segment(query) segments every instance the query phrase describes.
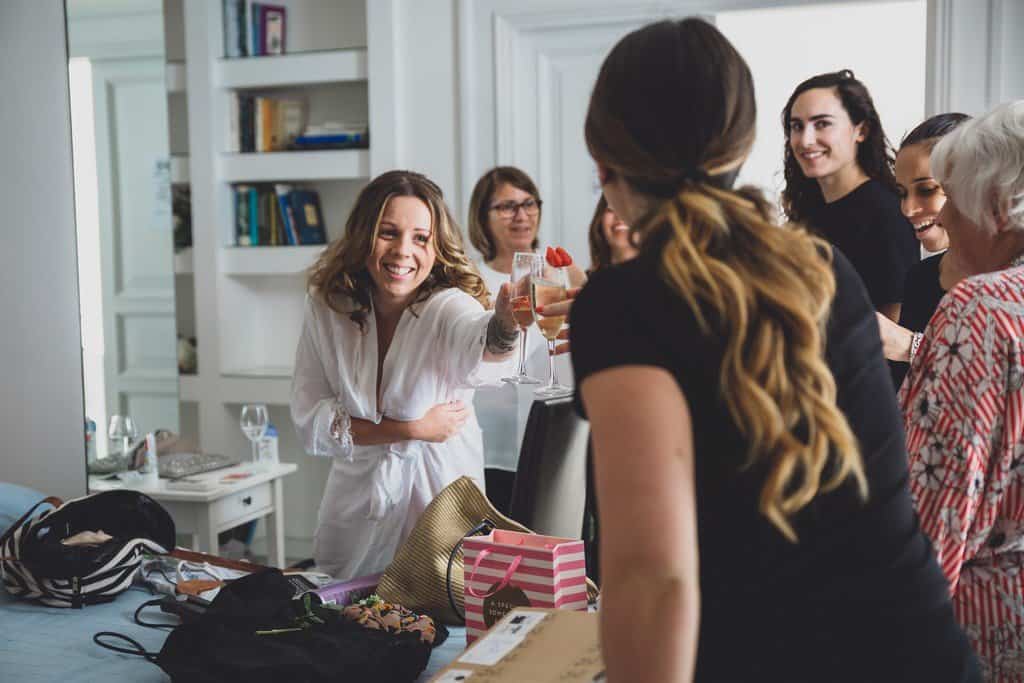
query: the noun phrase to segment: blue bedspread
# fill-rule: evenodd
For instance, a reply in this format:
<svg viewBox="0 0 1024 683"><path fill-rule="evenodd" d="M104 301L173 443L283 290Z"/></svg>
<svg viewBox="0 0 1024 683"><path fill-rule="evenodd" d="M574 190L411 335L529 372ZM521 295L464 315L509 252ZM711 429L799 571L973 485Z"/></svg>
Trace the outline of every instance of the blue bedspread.
<svg viewBox="0 0 1024 683"><path fill-rule="evenodd" d="M154 596L140 589L129 589L111 603L90 606L80 610L50 608L14 599L0 588L0 681L16 681L20 683L56 682L63 683L129 681L140 683L162 683L170 680L160 668L142 658L121 654L101 648L92 642L93 634L100 631L114 631L131 637L152 651L159 651L167 632L136 625L131 617L138 605ZM451 627L451 635L444 645L433 651L428 667L419 680L425 681L460 654L465 646L465 630ZM175 624L172 617L161 614L156 607L143 611L143 619L156 622L166 619Z"/></svg>
<svg viewBox="0 0 1024 683"><path fill-rule="evenodd" d="M120 595L111 603L90 606L80 610L50 608L12 598L0 587L0 683L15 681L19 683L75 683L125 681L140 683L163 683L169 680L160 668L142 658L118 653L98 647L92 640L93 633L112 630L132 638L151 651L158 652L166 637L166 631L143 627L134 623L133 614L140 604L154 597L142 589L131 589ZM45 496L37 491L0 481L0 532ZM426 681L461 653L465 646L465 629L451 628L451 635L445 644L433 651L430 662L420 680ZM146 621L176 623L175 619L152 608L144 611L142 618Z"/></svg>

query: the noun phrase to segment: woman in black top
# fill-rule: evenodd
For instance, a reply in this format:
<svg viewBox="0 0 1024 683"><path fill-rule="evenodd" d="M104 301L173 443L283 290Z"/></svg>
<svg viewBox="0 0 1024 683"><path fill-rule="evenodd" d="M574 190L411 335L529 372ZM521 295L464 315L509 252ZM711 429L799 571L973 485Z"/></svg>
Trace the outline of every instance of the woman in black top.
<svg viewBox="0 0 1024 683"><path fill-rule="evenodd" d="M912 332L922 333L947 290L960 279L951 269L952 260L944 257L949 245L949 238L938 217L946 197L941 187L932 175L930 168L931 151L940 138L969 118L966 114L948 113L929 118L910 132L901 143L895 165L895 175L903 213L911 224L915 236L925 250L934 254L911 267L907 275L898 325ZM893 373L897 386L901 385L909 366L905 359L894 358Z"/></svg>
<svg viewBox="0 0 1024 683"><path fill-rule="evenodd" d="M901 212L892 169L893 159L890 147L868 89L848 70L814 76L798 85L784 108L782 118L786 137L783 206L789 219L809 225L845 254L863 281L873 306L893 321L898 319L906 273L920 257L910 226Z"/></svg>
<svg viewBox="0 0 1024 683"><path fill-rule="evenodd" d="M623 38L605 60L594 88L586 122L586 137L605 195L617 213L638 233L641 254L631 262L596 272L572 310L571 341L581 404L591 422L601 533L602 645L609 681L953 681L978 681L975 661L952 613L947 585L919 528L907 489L907 465L900 418L882 357L873 310L855 273L841 254L799 228L774 226L764 201L730 187L753 142L756 116L751 75L743 59L717 29L700 19L652 24Z"/></svg>

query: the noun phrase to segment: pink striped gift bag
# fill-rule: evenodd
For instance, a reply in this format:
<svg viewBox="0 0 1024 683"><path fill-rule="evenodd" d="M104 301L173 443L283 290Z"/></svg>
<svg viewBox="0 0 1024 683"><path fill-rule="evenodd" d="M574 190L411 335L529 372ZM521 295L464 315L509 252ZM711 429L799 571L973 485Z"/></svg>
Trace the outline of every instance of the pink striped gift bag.
<svg viewBox="0 0 1024 683"><path fill-rule="evenodd" d="M487 535L466 537L463 542L464 594L467 644L471 644L515 606L577 610L587 609L588 592L583 541L496 529Z"/></svg>

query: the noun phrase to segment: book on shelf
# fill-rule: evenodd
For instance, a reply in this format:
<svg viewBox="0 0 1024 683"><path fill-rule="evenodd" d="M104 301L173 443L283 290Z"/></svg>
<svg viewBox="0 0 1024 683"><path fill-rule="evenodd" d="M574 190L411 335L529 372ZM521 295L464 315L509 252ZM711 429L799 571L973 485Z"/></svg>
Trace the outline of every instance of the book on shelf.
<svg viewBox="0 0 1024 683"><path fill-rule="evenodd" d="M326 244L327 238L319 195L316 191L284 184L240 184L232 186L235 226L235 246L289 246Z"/></svg>
<svg viewBox="0 0 1024 683"><path fill-rule="evenodd" d="M243 30L246 23L246 5L245 0L222 0L223 23L224 57L231 58L244 57L248 55L246 44L246 38L247 32Z"/></svg>
<svg viewBox="0 0 1024 683"><path fill-rule="evenodd" d="M237 185L232 188L235 223L235 237L236 245L241 246L252 246L251 241L249 225L250 220L249 215L249 194L250 190L255 189L247 185Z"/></svg>
<svg viewBox="0 0 1024 683"><path fill-rule="evenodd" d="M286 22L287 10L284 6L255 2L248 0L222 0L223 22L224 57L230 58L284 54L286 49Z"/></svg>
<svg viewBox="0 0 1024 683"><path fill-rule="evenodd" d="M286 8L278 5L258 4L260 32L260 55L281 55L285 53L285 26Z"/></svg>
<svg viewBox="0 0 1024 683"><path fill-rule="evenodd" d="M366 123L349 124L329 122L314 126L307 126L305 130L291 142L290 149L299 150L369 148L368 129Z"/></svg>
<svg viewBox="0 0 1024 683"><path fill-rule="evenodd" d="M245 93L232 93L228 111L229 117L236 117L228 122L229 137L227 147L227 152L240 152L244 153L281 151L290 148L292 143L303 130L306 108L306 102L293 98L278 98L252 95ZM233 102L237 99L237 107Z"/></svg>
<svg viewBox="0 0 1024 683"><path fill-rule="evenodd" d="M297 188L290 193L289 200L291 207L290 217L294 220L296 233L301 244L326 244L326 234L321 211L319 195L314 191Z"/></svg>

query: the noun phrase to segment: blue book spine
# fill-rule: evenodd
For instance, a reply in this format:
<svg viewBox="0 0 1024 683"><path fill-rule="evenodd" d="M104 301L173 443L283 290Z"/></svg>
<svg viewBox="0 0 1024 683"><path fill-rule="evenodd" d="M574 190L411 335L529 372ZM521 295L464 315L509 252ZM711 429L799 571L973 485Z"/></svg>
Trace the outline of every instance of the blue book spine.
<svg viewBox="0 0 1024 683"><path fill-rule="evenodd" d="M288 191L285 186L275 187L275 193L276 193L281 214L284 237L286 245L294 245L296 244L293 232L293 227L289 213L289 202Z"/></svg>
<svg viewBox="0 0 1024 683"><path fill-rule="evenodd" d="M259 209L258 204L258 192L256 188L249 188L249 225L251 245L256 247L259 243L258 216Z"/></svg>
<svg viewBox="0 0 1024 683"><path fill-rule="evenodd" d="M356 133L356 134L309 135L298 136L294 142L297 144L323 144L346 143L359 143L363 141L363 134Z"/></svg>
<svg viewBox="0 0 1024 683"><path fill-rule="evenodd" d="M263 54L260 47L261 43L260 28L260 11L261 3L252 3L250 7L251 17L251 55L258 56Z"/></svg>

